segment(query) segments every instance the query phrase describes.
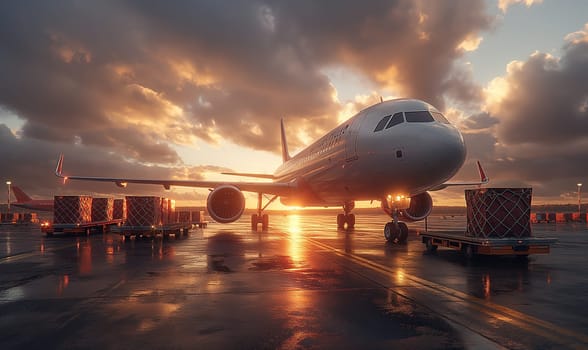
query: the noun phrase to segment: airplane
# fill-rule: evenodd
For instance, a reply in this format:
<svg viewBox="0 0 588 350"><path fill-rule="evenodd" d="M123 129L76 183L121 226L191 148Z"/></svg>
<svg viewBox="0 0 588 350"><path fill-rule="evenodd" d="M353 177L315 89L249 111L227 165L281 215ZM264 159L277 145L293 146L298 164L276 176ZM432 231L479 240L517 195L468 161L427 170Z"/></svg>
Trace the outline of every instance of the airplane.
<svg viewBox="0 0 588 350"><path fill-rule="evenodd" d="M269 218L263 211L278 198L285 206L308 207L323 207L342 206L344 212L337 215L337 229L353 229L355 225L355 215L351 213L357 201L380 201L382 208L392 220L384 225L384 237L388 242L405 243L409 232L405 221L412 222L425 219L431 212L433 204L429 191L436 191L451 186L481 186L489 181L478 161L479 181L471 182L448 182L463 165L466 155L466 147L460 131L453 125L433 106L423 101L414 99L397 99L387 101L382 101L359 112L293 156L289 155L283 118L280 123L281 131L282 163L273 174L229 173L224 174L265 179L271 181L259 182L193 181L189 180L141 179L64 175L62 171L63 165L63 153L58 160L55 175L66 180L78 180L112 182L122 188L131 183L163 185L168 190L173 186L183 186L209 188L207 207L209 215L218 223L229 223L238 220L243 214L246 205L243 191L258 193L257 210L251 217L251 229L256 232L260 223L263 231L268 230Z"/></svg>
<svg viewBox="0 0 588 350"><path fill-rule="evenodd" d="M12 202L11 205L22 208L27 209L42 211L53 211L54 207L54 201L51 199L42 200L37 200L33 199L29 196L18 186L10 185L11 189L15 196L18 202Z"/></svg>

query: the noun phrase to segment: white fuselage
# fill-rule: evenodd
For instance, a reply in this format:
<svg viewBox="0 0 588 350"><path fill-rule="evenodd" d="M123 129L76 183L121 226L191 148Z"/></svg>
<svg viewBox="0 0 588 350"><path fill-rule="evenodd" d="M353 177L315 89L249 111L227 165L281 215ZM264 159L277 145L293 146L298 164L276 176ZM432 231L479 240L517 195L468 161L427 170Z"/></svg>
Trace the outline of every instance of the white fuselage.
<svg viewBox="0 0 588 350"><path fill-rule="evenodd" d="M366 109L349 119L281 165L274 174L276 182L296 181L299 190L290 197L281 196L284 204L302 206L336 206L358 200L382 200L389 195L413 196L436 187L450 179L461 167L465 161L466 150L463 138L457 128L447 122L443 116L432 106L422 101L409 99L400 99L380 103Z"/></svg>

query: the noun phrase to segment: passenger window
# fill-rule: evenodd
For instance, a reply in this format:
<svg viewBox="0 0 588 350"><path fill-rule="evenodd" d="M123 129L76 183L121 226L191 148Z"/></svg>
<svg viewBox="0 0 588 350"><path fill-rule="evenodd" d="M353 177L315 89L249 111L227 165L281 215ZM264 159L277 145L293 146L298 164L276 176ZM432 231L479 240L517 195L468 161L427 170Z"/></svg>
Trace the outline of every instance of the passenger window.
<svg viewBox="0 0 588 350"><path fill-rule="evenodd" d="M431 112L432 115L435 120L442 123L449 124L450 124L449 122L441 113L437 112Z"/></svg>
<svg viewBox="0 0 588 350"><path fill-rule="evenodd" d="M389 115L387 116L386 116L379 122L374 130L374 132L381 131L383 129L390 118L391 116Z"/></svg>
<svg viewBox="0 0 588 350"><path fill-rule="evenodd" d="M387 129L391 127L399 124L403 122L404 120L403 115L402 117L402 112L397 112L399 113L394 114L390 120L386 128Z"/></svg>
<svg viewBox="0 0 588 350"><path fill-rule="evenodd" d="M407 122L433 122L434 120L431 114L427 111L417 111L415 112L405 112Z"/></svg>

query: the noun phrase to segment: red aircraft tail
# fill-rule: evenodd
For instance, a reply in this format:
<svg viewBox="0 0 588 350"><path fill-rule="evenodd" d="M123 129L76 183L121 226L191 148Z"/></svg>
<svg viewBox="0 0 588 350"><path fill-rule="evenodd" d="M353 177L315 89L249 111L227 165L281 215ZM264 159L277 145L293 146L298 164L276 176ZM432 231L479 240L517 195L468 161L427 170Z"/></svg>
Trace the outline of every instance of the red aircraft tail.
<svg viewBox="0 0 588 350"><path fill-rule="evenodd" d="M17 200L17 203L22 202L28 202L32 201L32 198L29 196L17 186L11 185L11 189L13 192Z"/></svg>

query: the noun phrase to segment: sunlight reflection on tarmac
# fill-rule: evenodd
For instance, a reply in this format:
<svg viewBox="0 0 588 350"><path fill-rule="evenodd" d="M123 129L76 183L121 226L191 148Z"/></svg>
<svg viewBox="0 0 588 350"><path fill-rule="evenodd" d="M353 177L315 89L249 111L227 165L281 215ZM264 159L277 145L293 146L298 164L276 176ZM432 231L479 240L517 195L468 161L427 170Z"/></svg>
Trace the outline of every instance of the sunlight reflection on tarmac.
<svg viewBox="0 0 588 350"><path fill-rule="evenodd" d="M114 234L51 238L42 237L38 227L3 226L0 230L0 348L175 348L412 348L570 348L587 346L588 319L578 306L585 303L588 281L584 258L588 240L586 224L543 224L534 226L535 234L559 238L551 254L533 256L523 262L510 257L486 258L466 261L458 251L440 249L436 254L427 254L415 231L423 230L423 223L412 224L408 245L391 245L384 241L382 231L385 215L358 216L355 231L337 231L334 218L326 215L272 215L269 232L251 232L247 218L229 225L211 223L207 229L193 229L188 237L125 240ZM463 229L465 217L431 217L429 229Z"/></svg>

